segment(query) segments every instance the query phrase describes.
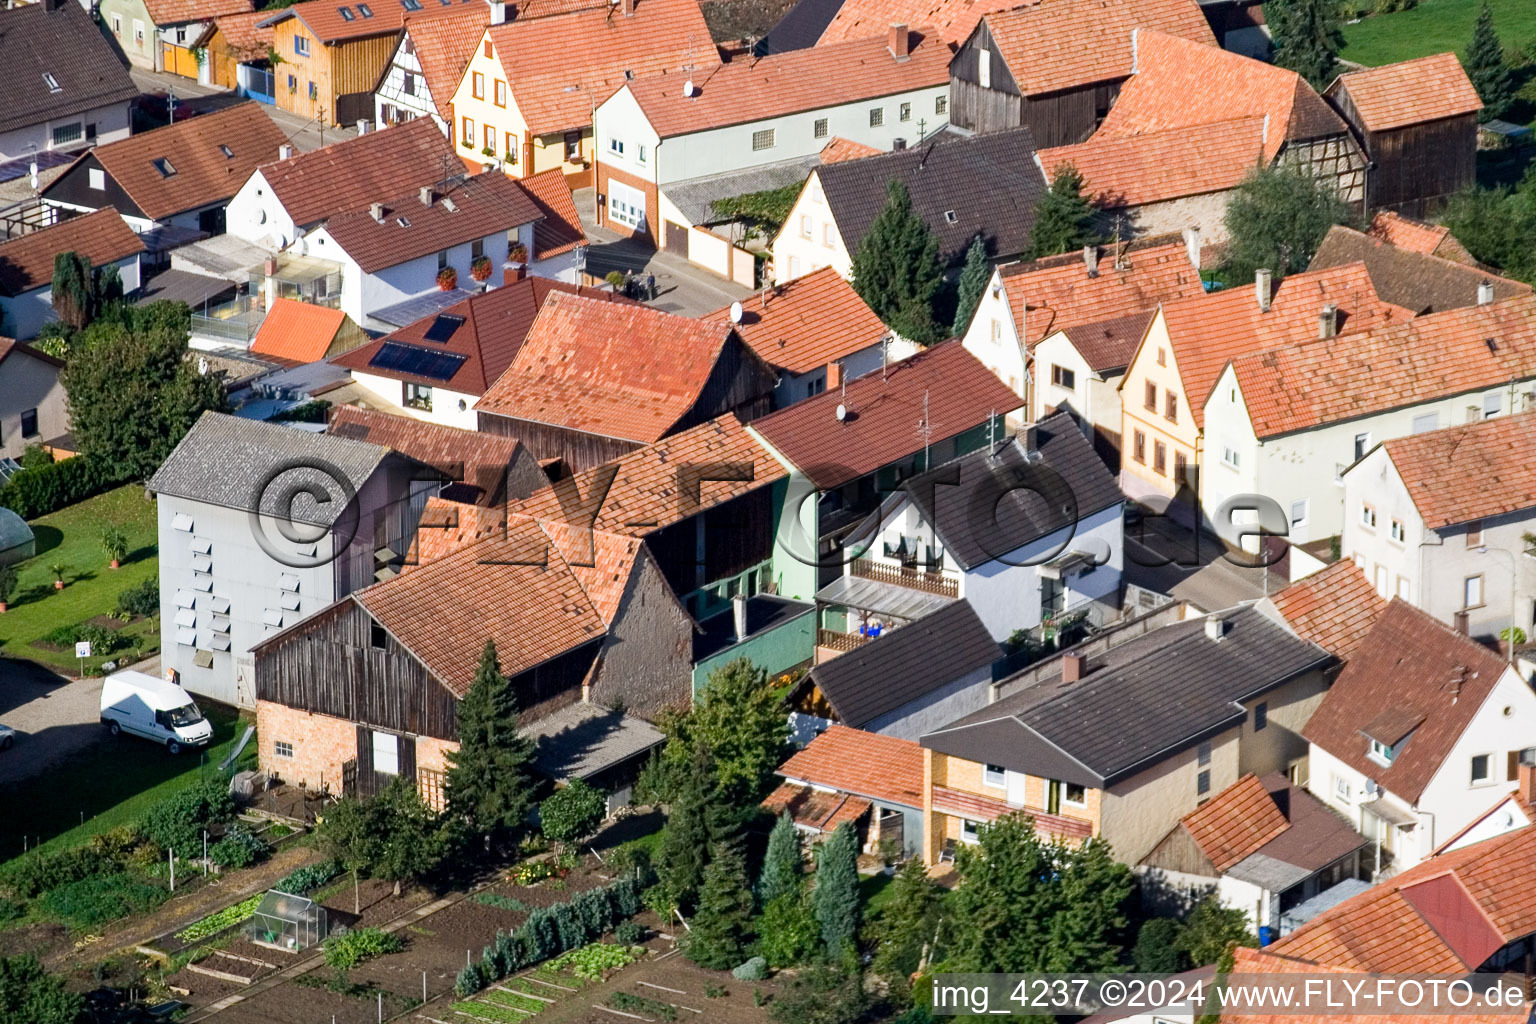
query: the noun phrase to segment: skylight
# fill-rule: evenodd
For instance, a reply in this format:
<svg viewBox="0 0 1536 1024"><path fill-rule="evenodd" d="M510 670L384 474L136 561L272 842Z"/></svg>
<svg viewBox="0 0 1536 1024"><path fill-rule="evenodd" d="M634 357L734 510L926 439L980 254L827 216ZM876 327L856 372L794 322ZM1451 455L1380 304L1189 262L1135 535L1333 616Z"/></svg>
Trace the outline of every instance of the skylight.
<svg viewBox="0 0 1536 1024"><path fill-rule="evenodd" d="M397 219L397 224L403 228L409 228L411 224L408 218L404 216L400 216Z"/></svg>
<svg viewBox="0 0 1536 1024"><path fill-rule="evenodd" d="M422 9L422 4L417 0L401 0L402 7L409 11L414 11Z"/></svg>
<svg viewBox="0 0 1536 1024"><path fill-rule="evenodd" d="M957 223L958 219L956 212L952 210L944 212L944 217L947 223L952 224Z"/></svg>
<svg viewBox="0 0 1536 1024"><path fill-rule="evenodd" d="M230 159L234 156L232 149L228 146L224 144L220 144L219 149L226 159Z"/></svg>
<svg viewBox="0 0 1536 1024"><path fill-rule="evenodd" d="M153 165L161 175L163 177L168 178L173 176L177 173L176 169L167 158L157 158L152 161Z"/></svg>
<svg viewBox="0 0 1536 1024"><path fill-rule="evenodd" d="M350 7L343 6L338 7L338 11L344 21L350 22L356 19Z"/></svg>
<svg viewBox="0 0 1536 1024"><path fill-rule="evenodd" d="M373 13L368 5L359 3L356 8L363 18L368 19L373 17Z"/></svg>
<svg viewBox="0 0 1536 1024"><path fill-rule="evenodd" d="M51 93L58 93L62 91L62 88L52 73L44 72L43 77Z"/></svg>

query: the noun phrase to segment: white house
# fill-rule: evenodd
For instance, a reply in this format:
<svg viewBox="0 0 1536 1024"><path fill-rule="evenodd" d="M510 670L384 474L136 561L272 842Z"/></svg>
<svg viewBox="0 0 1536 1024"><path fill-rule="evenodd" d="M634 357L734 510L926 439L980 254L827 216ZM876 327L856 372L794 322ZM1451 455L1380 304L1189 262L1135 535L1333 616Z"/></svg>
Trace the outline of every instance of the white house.
<svg viewBox="0 0 1536 1024"><path fill-rule="evenodd" d="M1344 499L1343 472L1379 442L1529 407L1536 376L1536 300L1528 295L1387 324L1344 336L1324 324L1314 339L1263 350L1259 345L1229 359L1206 396L1189 395L1191 401L1203 401L1205 437L1200 456L1202 502L1209 513L1235 494L1261 494L1275 500L1288 517L1291 540L1298 543L1341 534L1347 515Z"/></svg>
<svg viewBox="0 0 1536 1024"><path fill-rule="evenodd" d="M1503 658L1403 600L1393 599L1351 657L1302 733L1309 743L1307 788L1375 842L1366 855L1374 872L1397 872L1420 862L1483 815L1518 780L1521 752L1536 745L1536 693Z"/></svg>
<svg viewBox="0 0 1536 1024"><path fill-rule="evenodd" d="M1344 524L1340 551L1362 568L1383 596L1398 596L1448 623L1464 612L1472 636L1498 636L1511 625L1530 636L1534 631L1528 535L1536 531L1536 487L1531 456L1536 450L1536 413L1525 411L1381 442L1343 474Z"/></svg>
<svg viewBox="0 0 1536 1024"><path fill-rule="evenodd" d="M45 324L55 319L51 287L56 255L70 250L89 260L94 268L116 267L125 293L133 292L141 286L141 259L146 246L113 207L106 207L95 212L78 216L0 243L0 335L24 341L34 338Z"/></svg>
<svg viewBox="0 0 1536 1024"><path fill-rule="evenodd" d="M491 5L473 4L447 11L430 10L422 17L407 15L398 44L374 91L375 123L382 126L422 118L431 119L446 136L453 118L451 101L463 71L492 18Z"/></svg>

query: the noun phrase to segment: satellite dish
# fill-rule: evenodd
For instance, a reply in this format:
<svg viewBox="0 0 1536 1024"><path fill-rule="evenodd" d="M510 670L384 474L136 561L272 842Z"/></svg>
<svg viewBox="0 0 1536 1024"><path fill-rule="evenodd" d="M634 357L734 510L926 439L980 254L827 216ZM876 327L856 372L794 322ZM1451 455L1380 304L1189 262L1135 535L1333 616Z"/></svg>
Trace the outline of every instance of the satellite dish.
<svg viewBox="0 0 1536 1024"><path fill-rule="evenodd" d="M841 422L845 421L848 414L848 410L845 404L839 404L836 408L835 414L838 421Z"/></svg>
<svg viewBox="0 0 1536 1024"><path fill-rule="evenodd" d="M688 79L683 86L683 96L691 98L695 93L695 86L691 79Z"/></svg>
<svg viewBox="0 0 1536 1024"><path fill-rule="evenodd" d="M730 319L733 324L741 324L743 316L743 307L740 301L733 301L729 310Z"/></svg>

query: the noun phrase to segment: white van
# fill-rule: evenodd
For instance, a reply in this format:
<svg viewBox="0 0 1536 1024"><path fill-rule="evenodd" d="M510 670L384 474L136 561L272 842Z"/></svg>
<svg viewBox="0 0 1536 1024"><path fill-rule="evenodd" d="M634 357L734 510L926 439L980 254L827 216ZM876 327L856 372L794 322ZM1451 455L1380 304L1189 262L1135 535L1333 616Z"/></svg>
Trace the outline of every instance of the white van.
<svg viewBox="0 0 1536 1024"><path fill-rule="evenodd" d="M101 720L114 736L125 732L163 743L171 754L177 754L185 747L200 747L208 744L212 736L212 728L188 693L175 683L132 670L114 673L103 681L100 709Z"/></svg>

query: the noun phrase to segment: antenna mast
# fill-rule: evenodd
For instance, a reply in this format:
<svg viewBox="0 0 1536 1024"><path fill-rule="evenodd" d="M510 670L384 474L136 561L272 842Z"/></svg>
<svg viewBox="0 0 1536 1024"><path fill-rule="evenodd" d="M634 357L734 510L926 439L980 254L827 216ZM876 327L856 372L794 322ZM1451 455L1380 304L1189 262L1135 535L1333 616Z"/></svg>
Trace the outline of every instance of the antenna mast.
<svg viewBox="0 0 1536 1024"><path fill-rule="evenodd" d="M923 415L919 422L917 433L924 441L924 472L931 468L930 459L930 451L932 430L929 418L929 390L925 388L923 399Z"/></svg>

